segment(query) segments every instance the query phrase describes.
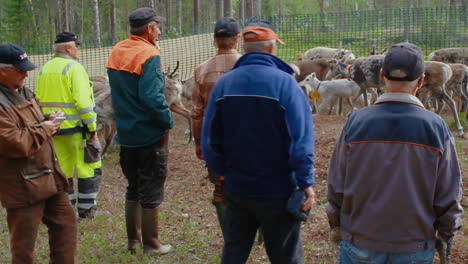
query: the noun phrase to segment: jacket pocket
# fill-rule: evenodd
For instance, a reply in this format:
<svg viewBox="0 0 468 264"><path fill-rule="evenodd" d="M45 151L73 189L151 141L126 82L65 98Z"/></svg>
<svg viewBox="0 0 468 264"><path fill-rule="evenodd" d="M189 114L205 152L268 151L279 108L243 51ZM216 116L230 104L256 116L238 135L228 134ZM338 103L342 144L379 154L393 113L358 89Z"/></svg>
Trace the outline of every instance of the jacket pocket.
<svg viewBox="0 0 468 264"><path fill-rule="evenodd" d="M46 165L44 166L26 171L22 171L21 173L27 192L26 196L29 196L29 203L34 203L48 198L52 196L58 192L53 172L54 172L51 166Z"/></svg>

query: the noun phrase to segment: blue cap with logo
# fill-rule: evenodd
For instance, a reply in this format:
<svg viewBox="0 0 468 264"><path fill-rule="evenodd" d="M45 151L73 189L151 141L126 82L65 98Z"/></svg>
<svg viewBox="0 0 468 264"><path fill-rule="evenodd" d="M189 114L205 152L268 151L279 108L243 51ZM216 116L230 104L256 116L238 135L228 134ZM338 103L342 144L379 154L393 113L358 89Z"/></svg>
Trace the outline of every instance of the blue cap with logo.
<svg viewBox="0 0 468 264"><path fill-rule="evenodd" d="M0 47L0 63L7 64L11 64L20 69L24 71L30 71L35 69L36 67L28 58L26 53L23 48L17 45L8 43L9 44L1 44Z"/></svg>

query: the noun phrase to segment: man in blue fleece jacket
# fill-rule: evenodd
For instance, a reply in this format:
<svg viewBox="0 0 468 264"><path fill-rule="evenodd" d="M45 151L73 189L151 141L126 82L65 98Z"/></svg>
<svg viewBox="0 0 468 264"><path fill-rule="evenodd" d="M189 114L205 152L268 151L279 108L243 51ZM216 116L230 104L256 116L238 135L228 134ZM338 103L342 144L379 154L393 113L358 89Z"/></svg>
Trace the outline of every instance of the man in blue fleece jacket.
<svg viewBox="0 0 468 264"><path fill-rule="evenodd" d="M273 30L265 27L248 26L243 31L245 55L239 59L232 70L221 77L214 86L206 109L201 138L202 152L209 168L225 178L225 189L226 209L223 230L225 241L222 259L222 264L237 263L246 263L258 228L263 228L266 250L271 263L291 264L302 263L303 251L300 236L300 221L292 217L286 210L287 201L295 189L304 190L306 198L302 204L302 210L308 210L313 206L315 194L312 188L314 181L313 169L314 161L314 137L312 115L306 96L291 75L293 71L288 64L276 57L276 41L282 43Z"/></svg>

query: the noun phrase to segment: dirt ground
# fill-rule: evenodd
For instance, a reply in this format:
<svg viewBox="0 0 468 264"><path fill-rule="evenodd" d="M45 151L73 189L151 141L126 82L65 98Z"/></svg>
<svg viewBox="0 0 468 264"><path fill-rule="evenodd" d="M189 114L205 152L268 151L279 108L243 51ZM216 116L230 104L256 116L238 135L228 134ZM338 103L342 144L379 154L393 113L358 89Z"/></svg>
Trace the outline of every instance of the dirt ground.
<svg viewBox="0 0 468 264"><path fill-rule="evenodd" d="M126 240L124 216L124 206L126 181L122 174L118 161L118 147L114 146L104 160L104 175L98 198L99 213L95 220L84 220L79 223L79 237L77 263L83 264L100 263L132 263L157 263L176 264L183 263L210 264L219 263L223 240L217 221L214 208L211 204L212 185L206 178L204 163L196 158L193 143L187 144L185 131L188 122L176 114L175 128L171 131L168 179L166 183L165 201L161 206L160 218L161 238L164 243L170 243L174 248L170 254L151 259L141 253L132 256L126 252ZM329 229L324 209L326 205L326 185L329 160L336 140L345 122L345 117L322 115L314 116L316 140L316 183L314 187L317 198L317 205L313 208L310 219L303 225L302 234L305 263L311 264L326 263L336 263L337 249L328 239ZM462 229L456 238L453 250L453 264L468 264L468 236L466 231ZM0 210L0 264L10 263L8 232L4 210ZM464 206L466 212L468 184L467 161L468 147L467 140L457 141L464 180ZM36 245L38 263L48 263L47 231L43 226L39 233ZM269 263L263 246L255 244L252 251L248 264L260 264Z"/></svg>
<svg viewBox="0 0 468 264"><path fill-rule="evenodd" d="M222 238L219 232L213 207L209 206L212 188L208 180L204 177L206 173L203 167L203 163L195 158L193 144L187 145L180 141L185 136L180 129L181 121L185 122L178 118L175 130L173 132L171 142L170 165L169 165L171 177L168 182L167 189L167 199L166 207L179 206L181 211L192 217L199 215L200 221L204 223L205 227L218 234L209 242L210 248L215 247L221 250L222 244ZM344 117L324 115L314 115L316 142L316 184L314 188L317 196L317 205L312 211L310 219L303 226L303 238L306 263L336 263L337 249L328 239L328 225L324 211L326 204L326 186L329 161L336 141L346 120ZM463 230L457 237L453 251L453 263L468 263L468 237ZM462 164L465 185L464 186L465 194L464 199L466 203L467 180L468 176L466 155L468 150L467 140L462 140L458 146L463 149L459 157ZM249 264L259 263L269 263L262 246L254 246ZM187 201L191 205L176 204L170 197L183 190L190 199L194 196L198 197L198 202Z"/></svg>

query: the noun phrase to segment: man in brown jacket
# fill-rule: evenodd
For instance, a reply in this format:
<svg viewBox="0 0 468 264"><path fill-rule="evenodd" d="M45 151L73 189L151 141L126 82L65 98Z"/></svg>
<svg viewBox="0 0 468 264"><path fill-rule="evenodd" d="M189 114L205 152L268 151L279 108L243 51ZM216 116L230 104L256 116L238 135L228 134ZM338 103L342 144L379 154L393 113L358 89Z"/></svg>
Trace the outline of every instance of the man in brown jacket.
<svg viewBox="0 0 468 264"><path fill-rule="evenodd" d="M230 70L241 56L236 50L240 34L240 28L238 22L232 18L220 18L215 25L214 38L215 43L218 49L217 55L211 58L197 67L194 74L195 83L192 95L192 112L193 128L196 150L196 154L199 159L203 160L200 144L201 130L204 113L212 88L221 75ZM214 172L208 168L208 178L215 186L212 203L216 208L218 219L221 226L225 208L223 190L223 177L215 177Z"/></svg>
<svg viewBox="0 0 468 264"><path fill-rule="evenodd" d="M59 263L68 264L75 263L76 247L76 217L68 199L67 190L67 181L58 164L54 151L52 137L57 131L60 125L61 112L44 116L38 101L31 90L23 86L25 79L30 71L34 69L35 65L29 61L25 52L21 47L13 44L1 44L0 49L0 171L0 201L6 210L11 243L12 263L25 264L34 263L34 248L38 227L41 221L48 226L51 263Z"/></svg>

